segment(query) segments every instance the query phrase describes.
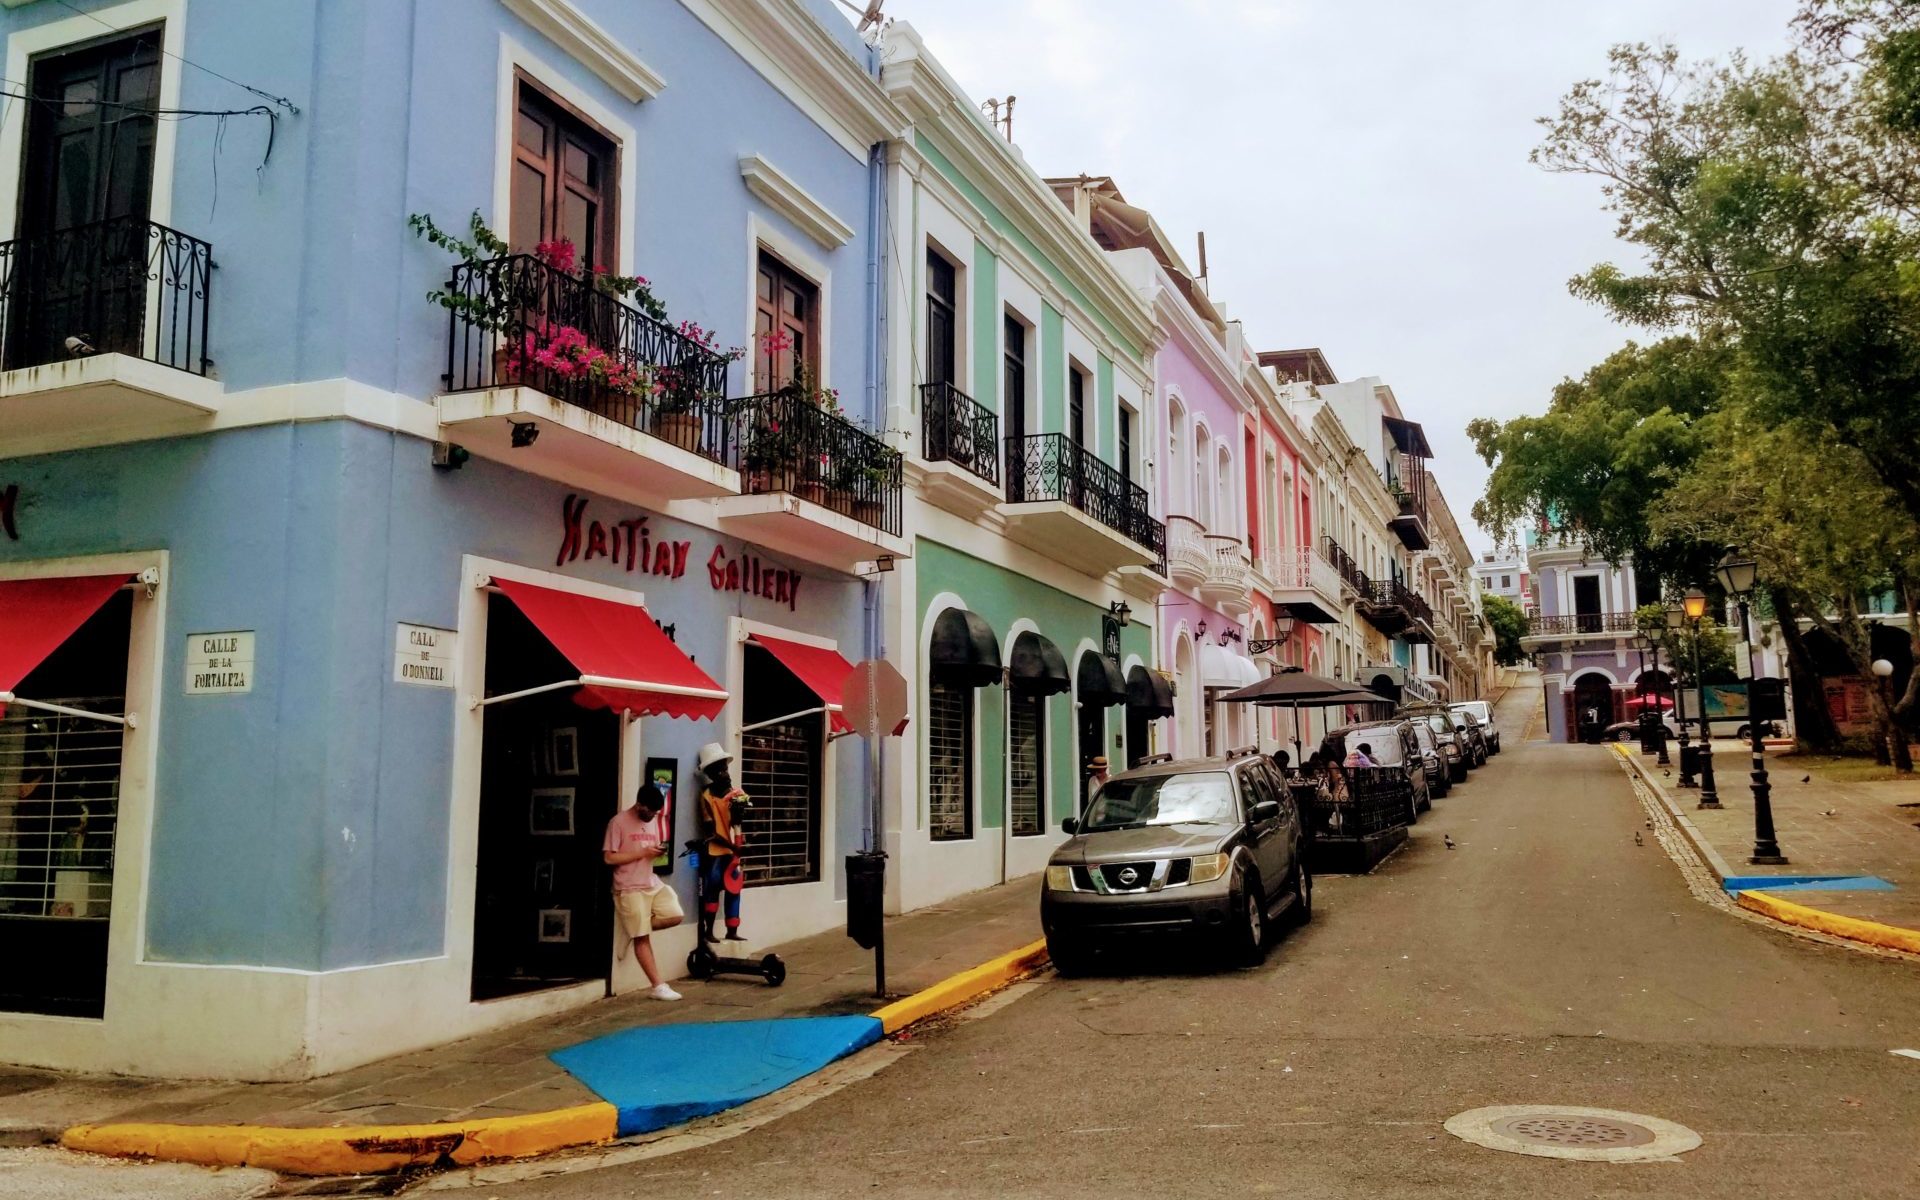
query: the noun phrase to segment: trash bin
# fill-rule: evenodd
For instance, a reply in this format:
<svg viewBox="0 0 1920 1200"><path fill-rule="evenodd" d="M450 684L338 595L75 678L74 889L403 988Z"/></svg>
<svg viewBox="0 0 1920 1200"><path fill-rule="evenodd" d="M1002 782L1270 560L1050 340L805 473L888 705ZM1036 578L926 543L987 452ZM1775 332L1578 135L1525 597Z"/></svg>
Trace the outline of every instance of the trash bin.
<svg viewBox="0 0 1920 1200"><path fill-rule="evenodd" d="M875 851L850 854L846 858L847 888L847 933L862 949L872 949L878 944L883 920L885 853Z"/></svg>
<svg viewBox="0 0 1920 1200"><path fill-rule="evenodd" d="M1644 711L1638 715L1638 731L1641 753L1646 754L1656 754L1666 733L1658 712Z"/></svg>
<svg viewBox="0 0 1920 1200"><path fill-rule="evenodd" d="M1701 760L1701 750L1697 744L1689 744L1681 748L1681 756L1680 769L1682 774L1689 777L1699 775Z"/></svg>

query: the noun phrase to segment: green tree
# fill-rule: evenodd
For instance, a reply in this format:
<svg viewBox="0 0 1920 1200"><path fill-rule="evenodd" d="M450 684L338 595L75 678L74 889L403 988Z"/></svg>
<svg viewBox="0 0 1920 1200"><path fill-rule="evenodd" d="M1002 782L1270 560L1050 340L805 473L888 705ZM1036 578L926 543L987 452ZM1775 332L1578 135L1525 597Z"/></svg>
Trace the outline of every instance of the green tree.
<svg viewBox="0 0 1920 1200"><path fill-rule="evenodd" d="M1529 655L1521 646L1521 640L1527 632L1527 620L1523 610L1504 596L1488 592L1482 599L1483 614L1496 637L1495 660L1500 666L1513 666L1528 661Z"/></svg>

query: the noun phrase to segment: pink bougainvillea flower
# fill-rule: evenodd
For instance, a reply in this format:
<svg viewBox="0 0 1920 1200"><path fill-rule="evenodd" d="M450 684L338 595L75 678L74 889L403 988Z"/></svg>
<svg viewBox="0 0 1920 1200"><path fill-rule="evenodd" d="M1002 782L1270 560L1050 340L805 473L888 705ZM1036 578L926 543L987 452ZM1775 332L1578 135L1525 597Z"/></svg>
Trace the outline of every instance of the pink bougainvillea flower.
<svg viewBox="0 0 1920 1200"><path fill-rule="evenodd" d="M765 351L772 354L779 354L791 349L793 342L792 337L783 330L776 329L759 335Z"/></svg>
<svg viewBox="0 0 1920 1200"><path fill-rule="evenodd" d="M545 264L558 270L571 273L575 269L576 259L576 249L569 240L561 239L539 243L534 247L534 254Z"/></svg>

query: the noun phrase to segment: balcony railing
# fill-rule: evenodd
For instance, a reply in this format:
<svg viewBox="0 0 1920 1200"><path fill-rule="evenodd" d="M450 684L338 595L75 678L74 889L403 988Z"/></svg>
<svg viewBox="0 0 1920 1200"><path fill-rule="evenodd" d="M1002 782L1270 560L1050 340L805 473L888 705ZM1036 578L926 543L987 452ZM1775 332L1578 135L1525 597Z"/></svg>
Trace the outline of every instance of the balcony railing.
<svg viewBox="0 0 1920 1200"><path fill-rule="evenodd" d="M1205 529L1196 519L1183 515L1169 515L1166 524L1166 555L1169 568L1176 580L1192 585L1199 585L1207 576L1209 562Z"/></svg>
<svg viewBox="0 0 1920 1200"><path fill-rule="evenodd" d="M963 468L988 484L999 485L999 417L949 382L923 384L921 390L923 452L927 460L949 462Z"/></svg>
<svg viewBox="0 0 1920 1200"><path fill-rule="evenodd" d="M1250 562L1239 538L1229 536L1210 534L1205 536L1207 568L1204 586L1210 590L1234 593L1245 593L1249 584Z"/></svg>
<svg viewBox="0 0 1920 1200"><path fill-rule="evenodd" d="M1341 578L1333 563L1326 557L1306 548L1278 551L1270 557L1267 571L1276 590L1313 590L1338 600L1341 588Z"/></svg>
<svg viewBox="0 0 1920 1200"><path fill-rule="evenodd" d="M1338 543L1329 536L1322 536L1322 554L1344 585L1362 597L1371 596L1372 582Z"/></svg>
<svg viewBox="0 0 1920 1200"><path fill-rule="evenodd" d="M8 370L46 365L100 353L120 353L204 377L212 364L207 347L212 261L210 244L143 218L118 218L0 243L0 367Z"/></svg>
<svg viewBox="0 0 1920 1200"><path fill-rule="evenodd" d="M1630 613L1601 613L1548 616L1535 615L1528 618L1528 635L1630 633L1638 632L1637 614Z"/></svg>
<svg viewBox="0 0 1920 1200"><path fill-rule="evenodd" d="M839 416L825 410L794 389L733 400L740 426L740 464L745 490L751 493L788 492L898 537L902 531L902 455L879 438Z"/></svg>
<svg viewBox="0 0 1920 1200"><path fill-rule="evenodd" d="M447 384L452 392L523 385L726 466L736 464L737 431L725 393L728 359L586 281L526 254L457 265L446 288L456 305L450 309Z"/></svg>
<svg viewBox="0 0 1920 1200"><path fill-rule="evenodd" d="M1118 470L1060 433L1006 438L1007 503L1064 502L1156 554L1164 562L1166 550L1165 525L1151 517L1145 489L1127 480Z"/></svg>

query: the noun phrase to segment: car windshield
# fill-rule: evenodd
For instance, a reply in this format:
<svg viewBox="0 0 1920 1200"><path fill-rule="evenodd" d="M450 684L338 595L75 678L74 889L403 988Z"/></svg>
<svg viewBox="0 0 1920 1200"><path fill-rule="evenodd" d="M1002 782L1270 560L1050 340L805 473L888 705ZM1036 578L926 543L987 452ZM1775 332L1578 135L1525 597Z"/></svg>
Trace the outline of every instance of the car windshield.
<svg viewBox="0 0 1920 1200"><path fill-rule="evenodd" d="M1454 725L1447 718L1434 714L1427 718L1429 726L1434 732L1444 738L1448 737L1453 733Z"/></svg>
<svg viewBox="0 0 1920 1200"><path fill-rule="evenodd" d="M1395 726L1360 728L1348 731L1343 737L1350 754L1364 744L1369 747L1368 755L1375 764L1389 766L1399 765L1403 762L1402 745L1399 731Z"/></svg>
<svg viewBox="0 0 1920 1200"><path fill-rule="evenodd" d="M1454 707L1454 711L1472 714L1478 720L1484 724L1490 717L1488 706L1483 702L1472 702Z"/></svg>
<svg viewBox="0 0 1920 1200"><path fill-rule="evenodd" d="M1086 814L1082 830L1091 831L1183 824L1232 824L1237 820L1230 775L1215 771L1113 779L1103 785Z"/></svg>
<svg viewBox="0 0 1920 1200"><path fill-rule="evenodd" d="M1475 723L1469 714L1457 710L1452 713L1452 724L1457 728L1467 728Z"/></svg>

